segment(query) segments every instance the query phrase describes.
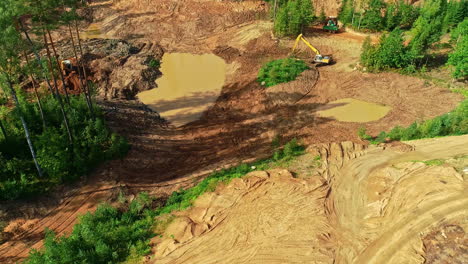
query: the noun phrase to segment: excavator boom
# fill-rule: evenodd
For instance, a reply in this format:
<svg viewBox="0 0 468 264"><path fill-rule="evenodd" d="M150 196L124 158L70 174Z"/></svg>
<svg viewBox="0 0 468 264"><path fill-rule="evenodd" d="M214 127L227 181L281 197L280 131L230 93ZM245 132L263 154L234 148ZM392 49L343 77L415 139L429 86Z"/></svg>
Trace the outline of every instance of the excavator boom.
<svg viewBox="0 0 468 264"><path fill-rule="evenodd" d="M329 64L331 60L331 58L327 56L322 56L319 51L306 40L303 36L303 34L299 34L296 40L291 53L294 53L298 45L299 41L303 41L311 50L315 52L316 55L314 59L314 62Z"/></svg>
<svg viewBox="0 0 468 264"><path fill-rule="evenodd" d="M299 34L297 38L296 39L292 52L294 52L297 47L298 43L302 40L306 45L316 53L316 55L320 55L320 52L307 41L303 36L303 34Z"/></svg>

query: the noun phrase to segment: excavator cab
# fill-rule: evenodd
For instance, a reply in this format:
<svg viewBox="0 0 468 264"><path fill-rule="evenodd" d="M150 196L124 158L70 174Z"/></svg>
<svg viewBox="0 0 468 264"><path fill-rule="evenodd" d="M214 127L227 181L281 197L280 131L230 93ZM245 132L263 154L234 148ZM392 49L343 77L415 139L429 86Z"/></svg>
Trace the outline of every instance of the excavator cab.
<svg viewBox="0 0 468 264"><path fill-rule="evenodd" d="M68 86L68 89L74 91L79 91L80 89L80 79L78 73L79 72L78 65L76 59L72 58L70 59L62 60L61 63L61 67L62 73L64 77L65 85Z"/></svg>
<svg viewBox="0 0 468 264"><path fill-rule="evenodd" d="M320 63L329 64L331 60L332 59L328 56L316 55L314 59L315 64L316 63Z"/></svg>

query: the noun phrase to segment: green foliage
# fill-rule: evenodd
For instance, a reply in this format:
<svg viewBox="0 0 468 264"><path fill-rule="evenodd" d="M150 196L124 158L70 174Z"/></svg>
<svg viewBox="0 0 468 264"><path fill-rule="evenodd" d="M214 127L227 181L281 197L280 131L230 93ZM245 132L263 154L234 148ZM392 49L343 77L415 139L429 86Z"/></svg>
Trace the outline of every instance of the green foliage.
<svg viewBox="0 0 468 264"><path fill-rule="evenodd" d="M160 66L160 62L159 60L151 59L148 64L150 66L148 67L155 68L159 68Z"/></svg>
<svg viewBox="0 0 468 264"><path fill-rule="evenodd" d="M280 146L281 136L279 135L275 135L275 136L272 141L271 144L272 148L275 149L279 148Z"/></svg>
<svg viewBox="0 0 468 264"><path fill-rule="evenodd" d="M455 43L461 38L468 35L468 18L465 18L457 27L452 30L450 35L451 37L451 41Z"/></svg>
<svg viewBox="0 0 468 264"><path fill-rule="evenodd" d="M444 20L444 31L451 29L455 27L461 22L468 17L468 1L464 0L460 1L451 1L447 3L447 11Z"/></svg>
<svg viewBox="0 0 468 264"><path fill-rule="evenodd" d="M454 66L454 70L452 74L453 77L457 79L467 79L468 77L468 36L463 36L458 42L455 49L454 50L451 54L449 54L448 64Z"/></svg>
<svg viewBox="0 0 468 264"><path fill-rule="evenodd" d="M418 17L420 9L410 4L405 3L404 1L400 1L397 7L398 11L398 15L400 16L399 27L404 28L411 28Z"/></svg>
<svg viewBox="0 0 468 264"><path fill-rule="evenodd" d="M457 28L453 31L451 36L454 41L456 45L452 53L449 54L449 58L447 64L454 66L454 70L452 76L457 79L468 79L468 18L463 21L463 22L459 24Z"/></svg>
<svg viewBox="0 0 468 264"><path fill-rule="evenodd" d="M339 15L339 19L343 24L348 25L352 23L353 16L355 12L354 10L354 6L353 5L354 1L350 0L343 0L340 10Z"/></svg>
<svg viewBox="0 0 468 264"><path fill-rule="evenodd" d="M370 140L372 137L368 135L365 127L360 127L358 130L358 137L364 140Z"/></svg>
<svg viewBox="0 0 468 264"><path fill-rule="evenodd" d="M384 17L382 16L382 12L385 6L384 2L381 0L371 0L363 15L361 22L361 27L364 28L368 29L372 31L378 31L384 28Z"/></svg>
<svg viewBox="0 0 468 264"><path fill-rule="evenodd" d="M277 84L291 81L296 79L297 76L305 70L309 68L304 61L292 58L286 58L268 62L261 68L258 74L258 81L267 87L269 87Z"/></svg>
<svg viewBox="0 0 468 264"><path fill-rule="evenodd" d="M433 160L423 161L423 163L429 166L440 166L444 164L446 162L444 161L439 159L435 159Z"/></svg>
<svg viewBox="0 0 468 264"><path fill-rule="evenodd" d="M102 115L95 105L96 118L92 118L88 110L84 96L71 96L67 111L71 129L75 143L70 144L60 115L57 110L58 102L51 96L43 97L42 102L47 125L44 129L42 125L40 112L36 104L30 103L27 95L18 90L18 95L21 106L19 110L29 126L32 140L35 144L38 160L44 174L41 179L37 175L24 136L24 131L18 118L19 112L15 111L9 113L6 120L2 122L9 136L7 140L0 136L0 200L13 199L45 192L55 185L75 180L88 172L98 164L106 160L123 156L128 148L127 142L121 137L110 132L105 125Z"/></svg>
<svg viewBox="0 0 468 264"><path fill-rule="evenodd" d="M325 22L327 18L327 17L324 11L323 6L320 13L319 20L321 22Z"/></svg>
<svg viewBox="0 0 468 264"><path fill-rule="evenodd" d="M420 15L415 22L411 31L412 36L413 36L409 45L410 52L414 58L422 58L424 54L431 44L439 40L443 32L443 23L446 12L447 0L427 0L424 4L420 11Z"/></svg>
<svg viewBox="0 0 468 264"><path fill-rule="evenodd" d="M449 113L436 117L436 118L420 122L415 122L408 127L404 128L398 126L392 129L389 133L381 132L377 138L364 138L375 143L382 143L386 138L390 138L392 140L411 140L423 138L430 138L442 136L459 135L468 134L468 99L465 99L456 109Z"/></svg>
<svg viewBox="0 0 468 264"><path fill-rule="evenodd" d="M133 255L144 256L150 252L149 239L154 236L151 228L154 223L154 213L149 210L152 201L147 194L139 194L124 210L120 210L107 204L100 205L93 214L88 213L80 217L78 223L74 227L72 233L68 236L57 237L53 232L47 231L44 245L44 249L40 251L32 250L28 258L24 263L31 264L54 264L89 263L102 264L123 262L132 252Z"/></svg>
<svg viewBox="0 0 468 264"><path fill-rule="evenodd" d="M283 3L281 1L278 8L277 15L275 22L274 29L275 34L279 36L286 36L297 35L303 31L303 28L311 24L315 19L313 6L310 0L289 0Z"/></svg>
<svg viewBox="0 0 468 264"><path fill-rule="evenodd" d="M389 35L383 34L378 45L372 45L369 38L366 39L363 44L361 56L361 62L363 66L367 67L369 71L378 71L387 70L392 68L397 69L405 68L413 62L411 55L408 51L407 47L404 46L402 32L399 28L395 28Z"/></svg>
<svg viewBox="0 0 468 264"><path fill-rule="evenodd" d="M372 31L377 31L386 30L391 31L397 28L410 28L418 16L419 9L410 4L408 4L401 0L395 3L386 3L381 0L371 0L364 9L364 12L360 13L355 10L353 5L355 1L345 0L342 4L339 14L340 21L344 24L352 27L357 30Z"/></svg>

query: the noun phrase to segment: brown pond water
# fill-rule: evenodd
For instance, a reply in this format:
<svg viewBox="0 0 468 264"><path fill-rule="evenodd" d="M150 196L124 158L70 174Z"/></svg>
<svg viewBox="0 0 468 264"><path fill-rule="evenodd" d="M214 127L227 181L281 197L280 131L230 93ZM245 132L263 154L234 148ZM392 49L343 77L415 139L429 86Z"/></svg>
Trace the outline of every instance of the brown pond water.
<svg viewBox="0 0 468 264"><path fill-rule="evenodd" d="M389 112L391 108L387 106L377 104L359 100L351 98L345 98L328 103L327 106L332 107L318 112L320 116L326 117L330 117L334 118L339 121L348 122L368 122L377 120L382 118Z"/></svg>
<svg viewBox="0 0 468 264"><path fill-rule="evenodd" d="M156 80L158 88L142 92L137 95L138 99L152 109L156 111L164 118L176 126L180 126L196 120L200 118L204 111L208 109L217 99L225 81L226 69L226 62L218 56L211 54L196 55L185 53L173 53L164 55L161 62L161 67L162 77Z"/></svg>

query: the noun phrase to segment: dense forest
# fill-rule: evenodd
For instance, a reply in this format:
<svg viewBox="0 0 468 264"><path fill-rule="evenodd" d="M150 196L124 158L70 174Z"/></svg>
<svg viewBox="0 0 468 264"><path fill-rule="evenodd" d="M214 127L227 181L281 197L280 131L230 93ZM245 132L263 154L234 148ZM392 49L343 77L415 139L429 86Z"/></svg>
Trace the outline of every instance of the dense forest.
<svg viewBox="0 0 468 264"><path fill-rule="evenodd" d="M0 2L0 88L0 200L24 197L45 192L58 184L74 180L86 173L102 161L120 156L126 152L128 145L124 139L110 132L106 126L99 108L93 101L93 92L86 74L86 70L80 59L83 49L79 33L79 16L77 12L83 1L75 0L5 0ZM70 84L65 81L61 61L51 31L59 27L67 32L74 52L80 78L80 91L73 96L70 91Z"/></svg>
<svg viewBox="0 0 468 264"><path fill-rule="evenodd" d="M386 30L391 32L382 35L378 44L371 44L370 38L364 42L361 57L361 63L370 71L379 71L391 69L399 69L404 73L412 73L420 69L424 69L431 57L429 53L434 44L438 42L444 34L451 33L450 45L454 47L446 64L453 66L453 78L467 79L468 51L467 44L468 40L466 32L468 24L468 1L427 0L422 7L418 8L400 2L396 4L386 4L380 0L372 0L364 13L356 12L350 1L345 1L339 17L344 24L359 30L381 31Z"/></svg>

